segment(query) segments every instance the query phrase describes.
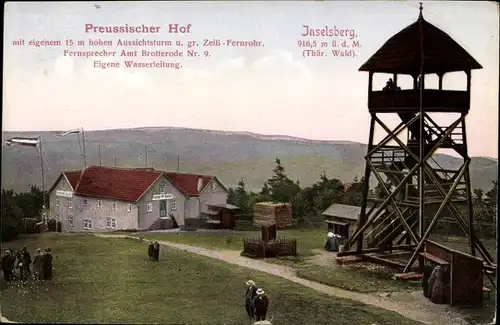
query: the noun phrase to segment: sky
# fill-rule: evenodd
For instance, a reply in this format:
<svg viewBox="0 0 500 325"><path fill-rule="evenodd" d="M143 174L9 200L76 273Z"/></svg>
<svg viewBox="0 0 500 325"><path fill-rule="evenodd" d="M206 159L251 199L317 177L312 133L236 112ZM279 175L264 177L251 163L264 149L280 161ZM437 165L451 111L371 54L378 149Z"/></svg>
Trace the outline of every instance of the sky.
<svg viewBox="0 0 500 325"><path fill-rule="evenodd" d="M416 20L419 12L417 1L364 1L194 2L52 2L6 3L5 8L3 115L3 131L63 130L81 127L87 130L146 127L180 127L232 131L244 131L274 135L278 134L311 139L368 142L369 116L367 105L368 73L357 71L390 37ZM472 72L471 110L467 118L467 132L470 156L498 157L499 22L498 7L494 2L423 1L423 15L427 21L446 32L473 56L484 68ZM124 61L152 61L150 57L120 57L121 50L132 51L137 48L116 46L118 39L125 40L141 39L203 43L205 39L255 40L264 43L263 47L198 47L199 57L155 58L159 60L181 63L182 68L125 68ZM340 37L302 37L303 25L354 30L361 47L356 49L356 57L303 57L297 42L315 39L323 41L344 40ZM96 26L149 25L161 27L159 34L102 34L85 32L86 23ZM115 58L64 56L65 51L94 51L103 49L118 52ZM463 89L466 79L464 73L453 73L444 77L444 89ZM191 25L189 34L168 34L168 24ZM29 46L31 40L60 40L64 45L39 47ZM106 62L120 62L121 68L98 69L94 67L94 60ZM89 40L111 40L114 46L89 46ZM374 86L381 88L389 76L376 74ZM385 119L393 127L398 123L397 116L390 116ZM438 121L450 124L450 116L439 116ZM138 50L165 50L169 48L143 47ZM430 77L426 84L437 84L437 78ZM74 46L65 46L66 40L73 40ZM186 47L171 47L180 50L185 53ZM24 39L24 46L13 44ZM79 40L85 42L86 46L77 46ZM385 136L377 130L377 139ZM210 58L202 54L209 49Z"/></svg>

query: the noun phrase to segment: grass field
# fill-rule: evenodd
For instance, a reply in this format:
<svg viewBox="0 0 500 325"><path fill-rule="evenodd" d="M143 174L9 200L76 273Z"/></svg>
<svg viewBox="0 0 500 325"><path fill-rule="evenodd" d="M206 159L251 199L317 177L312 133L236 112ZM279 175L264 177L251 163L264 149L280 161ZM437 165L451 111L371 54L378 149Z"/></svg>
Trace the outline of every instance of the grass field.
<svg viewBox="0 0 500 325"><path fill-rule="evenodd" d="M273 324L374 324L399 324L403 325L418 324L397 314L344 299L333 298L285 280L259 272L176 250L163 249L159 263L149 262L146 255L147 246L134 240L117 238L113 239L82 235L45 234L6 244L2 248L18 248L24 245L31 251L39 247L51 247L54 257L54 280L39 286L32 284L25 287L13 287L3 288L1 298L2 314L9 319L22 322L75 323L143 323L244 324L248 322L243 306L244 281L251 277L265 288L271 299L270 315L274 315Z"/></svg>
<svg viewBox="0 0 500 325"><path fill-rule="evenodd" d="M146 238L161 240L166 240L179 243L221 250L242 250L244 237L252 236L261 237L261 231L235 231L209 232L198 231L194 232L167 233L155 232L137 233ZM288 229L278 231L278 236L293 237L297 238L298 244L298 254L301 256L309 256L313 254L312 250L323 247L326 233L324 229Z"/></svg>
<svg viewBox="0 0 500 325"><path fill-rule="evenodd" d="M369 264L344 266L332 272L331 267L316 265L307 262L307 258L315 254L315 251L323 249L325 237L325 228L318 229L288 229L279 231L279 236L292 237L297 238L298 246L298 257L285 257L277 259L266 259L270 262L288 265L297 269L298 276L325 284L359 292L377 292L420 289L420 281L398 281L392 279L394 271ZM220 250L234 250L241 251L243 246L242 241L245 236L260 236L260 231L235 232L231 231L217 232L199 232L165 233L142 233L136 234L149 239L162 240ZM453 237L433 236L431 239L457 250L468 252L468 246L467 239L463 237ZM482 240L492 256L496 256L496 244L494 240Z"/></svg>
<svg viewBox="0 0 500 325"><path fill-rule="evenodd" d="M331 286L353 291L365 293L384 292L389 292L407 290L421 290L421 281L409 281L397 280L391 279L395 272L387 268L371 264L365 263L353 265L336 267L333 271L331 267L314 265L305 263L297 267L297 276Z"/></svg>

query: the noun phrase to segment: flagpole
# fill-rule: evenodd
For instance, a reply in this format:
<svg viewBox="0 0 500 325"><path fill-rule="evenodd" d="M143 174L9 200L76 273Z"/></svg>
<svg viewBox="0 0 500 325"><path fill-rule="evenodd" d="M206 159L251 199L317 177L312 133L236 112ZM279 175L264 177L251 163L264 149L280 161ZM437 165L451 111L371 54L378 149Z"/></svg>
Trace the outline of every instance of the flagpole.
<svg viewBox="0 0 500 325"><path fill-rule="evenodd" d="M82 132L83 149L84 166L85 169L87 166L86 155L86 151L85 136L83 127L81 128Z"/></svg>
<svg viewBox="0 0 500 325"><path fill-rule="evenodd" d="M45 224L47 223L47 219L45 215L46 204L45 195L45 190L44 171L43 161L42 144L42 139L40 135L39 138L39 144L40 146L39 151L41 167L42 188L42 197L43 201L42 212L42 219Z"/></svg>

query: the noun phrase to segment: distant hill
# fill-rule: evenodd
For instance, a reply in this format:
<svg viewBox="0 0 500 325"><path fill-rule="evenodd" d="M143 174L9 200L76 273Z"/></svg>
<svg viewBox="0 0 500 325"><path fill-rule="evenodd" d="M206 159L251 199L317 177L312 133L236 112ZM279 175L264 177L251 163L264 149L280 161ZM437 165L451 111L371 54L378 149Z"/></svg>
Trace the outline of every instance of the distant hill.
<svg viewBox="0 0 500 325"><path fill-rule="evenodd" d="M356 176L361 177L364 172L364 158L367 146L361 143L345 141L318 141L278 135L269 136L245 132L235 132L174 128L139 128L137 129L120 129L85 132L87 159L87 165L99 165L99 144L101 149L101 161L103 165L123 167L146 167L145 153L147 145L147 163L149 167L173 171L177 170L177 153L180 152L180 171L217 175L227 186L235 186L240 178L244 178L249 189L259 190L265 180L271 176L275 158L280 157L290 178L300 181L304 187L318 181L321 173L325 171L328 177L335 177L345 181L350 181ZM84 165L76 135L59 138L51 132L2 132L3 143L5 139L14 136L43 136L43 151L48 167L46 171L46 188L48 189L62 170L79 169ZM35 149L24 147L7 147L3 144L2 151L2 187L25 191L31 184L41 185L40 164ZM472 161L471 171L472 187L490 190L492 181L497 178L497 161L491 158L475 157ZM456 168L460 163L460 159L447 155L440 155L435 158L444 168Z"/></svg>

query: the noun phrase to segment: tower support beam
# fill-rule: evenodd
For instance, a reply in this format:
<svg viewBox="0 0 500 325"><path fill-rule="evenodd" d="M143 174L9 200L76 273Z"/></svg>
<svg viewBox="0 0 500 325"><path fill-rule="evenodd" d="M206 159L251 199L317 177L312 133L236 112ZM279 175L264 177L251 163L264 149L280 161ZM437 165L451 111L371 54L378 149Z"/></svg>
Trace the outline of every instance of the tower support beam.
<svg viewBox="0 0 500 325"><path fill-rule="evenodd" d="M413 157L417 162L408 172L408 173L395 188L378 208L378 209L370 219L369 222L362 224L362 226L360 222L360 227L346 243L346 248L350 248L355 240L358 240L360 235L368 228L372 221L376 219L380 214L389 204L393 198L401 189L420 167L420 165L427 161L434 153L443 143L446 137L448 137L456 126L461 121L459 120L455 121L446 131L443 137L438 140L431 149L425 156L423 160L419 161L407 146L402 143L397 137L397 135L390 131L388 127L373 114L373 118L384 128L386 132L390 134L389 141L394 138L398 143L403 145L408 153L413 155ZM371 155L366 157L367 163L371 159ZM360 220L365 216L361 215ZM400 132L403 130L401 128Z"/></svg>
<svg viewBox="0 0 500 325"><path fill-rule="evenodd" d="M415 235L410 227L407 223L402 212L401 211L398 205L393 196L391 199L391 203L392 203L395 210L396 210L397 214L401 221L405 229L416 243L418 242L420 238ZM381 177L378 173L372 162L368 159L366 162L372 171L379 182L380 185L386 194L390 196L392 194L391 193L387 188L384 183L384 182Z"/></svg>
<svg viewBox="0 0 500 325"><path fill-rule="evenodd" d="M420 239L415 250L410 259L403 272L407 272L414 262L416 257L420 251L425 240L429 235L432 229L435 225L439 217L443 211L445 207L449 204L451 197L455 191L455 190L468 167L471 160L467 160L461 168L458 176L454 182L451 188L447 194L433 218L427 229L423 235Z"/></svg>

